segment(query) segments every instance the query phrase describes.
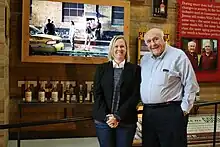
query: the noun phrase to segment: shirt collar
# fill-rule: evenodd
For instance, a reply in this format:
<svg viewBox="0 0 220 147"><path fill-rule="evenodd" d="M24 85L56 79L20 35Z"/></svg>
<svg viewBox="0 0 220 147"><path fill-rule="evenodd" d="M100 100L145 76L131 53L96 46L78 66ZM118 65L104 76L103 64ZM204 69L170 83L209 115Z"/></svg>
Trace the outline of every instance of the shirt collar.
<svg viewBox="0 0 220 147"><path fill-rule="evenodd" d="M113 59L112 63L113 61L113 68L124 68L125 62L125 60L118 64L119 63L116 63Z"/></svg>
<svg viewBox="0 0 220 147"><path fill-rule="evenodd" d="M162 59L165 55L167 51L168 45L166 43L165 48L163 52L160 56L156 57L152 54L151 55L152 58L155 59Z"/></svg>

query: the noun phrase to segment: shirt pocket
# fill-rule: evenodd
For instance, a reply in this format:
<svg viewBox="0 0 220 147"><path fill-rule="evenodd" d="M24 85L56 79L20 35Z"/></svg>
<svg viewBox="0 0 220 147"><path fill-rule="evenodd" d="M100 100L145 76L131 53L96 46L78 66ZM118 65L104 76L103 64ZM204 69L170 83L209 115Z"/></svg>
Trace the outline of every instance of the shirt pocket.
<svg viewBox="0 0 220 147"><path fill-rule="evenodd" d="M156 78L155 83L157 85L166 85L167 84L168 76L168 72L162 71L158 71L160 72L155 73L155 80Z"/></svg>

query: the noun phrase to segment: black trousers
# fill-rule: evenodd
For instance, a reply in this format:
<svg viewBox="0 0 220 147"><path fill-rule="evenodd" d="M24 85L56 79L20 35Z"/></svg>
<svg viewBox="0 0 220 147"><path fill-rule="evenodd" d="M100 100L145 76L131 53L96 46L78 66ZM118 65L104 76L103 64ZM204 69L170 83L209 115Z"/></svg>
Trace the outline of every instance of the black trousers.
<svg viewBox="0 0 220 147"><path fill-rule="evenodd" d="M158 106L160 107L148 106L144 106L142 121L142 146L145 147L187 147L187 130L188 116L184 116L183 112L180 105L178 104L168 104L170 105Z"/></svg>

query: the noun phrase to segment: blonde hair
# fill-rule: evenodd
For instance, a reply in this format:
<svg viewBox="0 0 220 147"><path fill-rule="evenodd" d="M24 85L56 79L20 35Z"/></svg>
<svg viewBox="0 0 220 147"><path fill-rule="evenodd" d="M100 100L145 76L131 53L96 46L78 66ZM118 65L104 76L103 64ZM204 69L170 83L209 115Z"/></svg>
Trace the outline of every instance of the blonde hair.
<svg viewBox="0 0 220 147"><path fill-rule="evenodd" d="M109 47L108 57L109 61L115 60L114 59L114 48L115 42L119 39L123 39L125 43L126 53L126 54L125 58L128 63L130 61L130 57L129 50L127 42L124 37L123 35L118 35L116 36L115 36L111 39Z"/></svg>

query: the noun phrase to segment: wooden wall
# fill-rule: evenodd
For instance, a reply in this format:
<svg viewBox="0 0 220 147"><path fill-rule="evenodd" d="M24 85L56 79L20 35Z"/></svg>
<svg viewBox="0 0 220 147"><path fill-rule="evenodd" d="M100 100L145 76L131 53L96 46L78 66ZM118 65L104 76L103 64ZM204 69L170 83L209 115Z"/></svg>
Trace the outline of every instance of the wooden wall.
<svg viewBox="0 0 220 147"><path fill-rule="evenodd" d="M78 80L76 81L92 80L95 70L95 65L54 64L30 63L21 63L21 36L22 14L22 0L11 0L11 9L10 32L10 47L9 54L10 60L9 71L9 75L10 105L10 123L18 122L18 101L22 99L21 96L21 92L16 81L23 80L25 76L27 80L37 80L37 76L42 80L49 80L51 77L56 80ZM149 28L153 27L168 28L170 33L170 38L171 44L175 44L176 12L176 1L169 1L168 12L168 16L167 20L156 20L151 17L151 0L147 1L140 1L134 2L132 0L130 12L131 10L130 39L130 47L132 59L132 62L135 62L136 56L136 41L138 34L139 28L147 27ZM30 120L48 119L56 118L60 118L64 110L58 108L56 109L38 109L28 110L26 118L30 117ZM220 84L208 83L200 83L201 87L201 99L217 100L220 99ZM201 109L201 113L211 113L212 109ZM75 128L73 123L72 130L76 129ZM61 128L51 127L58 130ZM61 126L61 127L65 128L67 126ZM35 119L32 118L34 115Z"/></svg>

